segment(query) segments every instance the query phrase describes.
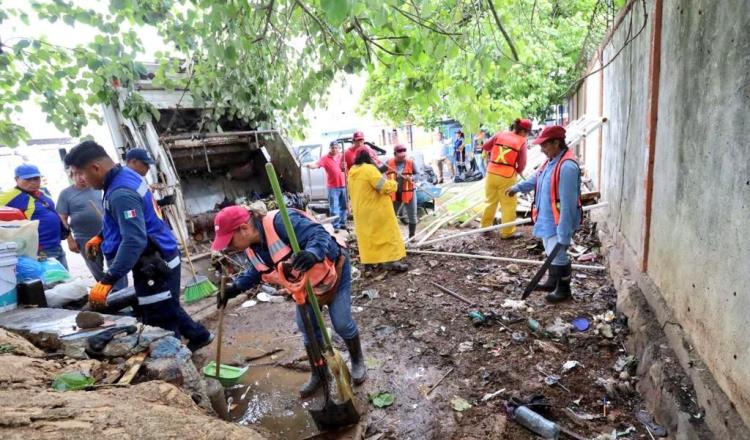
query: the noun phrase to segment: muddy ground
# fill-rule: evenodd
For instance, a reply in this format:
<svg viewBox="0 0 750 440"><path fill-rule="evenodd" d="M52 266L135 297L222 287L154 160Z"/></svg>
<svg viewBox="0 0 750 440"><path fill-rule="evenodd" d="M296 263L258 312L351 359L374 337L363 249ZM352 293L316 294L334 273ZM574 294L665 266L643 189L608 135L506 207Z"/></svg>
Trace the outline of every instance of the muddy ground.
<svg viewBox="0 0 750 440"><path fill-rule="evenodd" d="M519 299L524 286L536 270L536 266L440 256L410 254L411 270L407 273L365 272L353 286L353 308L363 341L368 367L369 381L356 390L363 415L364 438L379 439L529 439L537 438L507 416L506 405L511 398L526 399L543 394L550 405L548 417L585 438L635 428L626 438L649 438L645 428L635 417L641 399L634 393L633 364L618 372L613 366L624 356L625 321L610 314L612 333L598 327L595 318L615 309L616 293L606 272L574 270L574 300L560 305L547 305L542 292L534 293L527 301L528 308L513 310L501 307L506 299ZM253 366L242 384L230 390L233 421L265 428L281 439L326 438L352 438L356 432L319 435L305 409L317 401L300 402L295 393L308 374L290 367L305 369L303 346L293 318L293 302L262 303L244 309L239 304L255 295L255 291L232 302L225 318L223 359L243 366L247 358L280 349L278 353L249 363ZM437 250L542 260L542 249L528 227L520 227L523 238L511 241L477 235L444 242L433 249ZM543 328L559 319L567 323L578 317L589 318L591 329L561 338L528 329L527 318L537 319ZM574 237L578 244L596 253L595 260L579 264L606 265L599 253L593 225L589 224ZM367 393L388 392L396 396L394 405L380 409L366 402ZM467 315L473 310L505 317L476 327ZM450 289L477 303L472 306L436 289L430 280ZM194 358L199 367L214 356L214 345L197 353ZM460 412L453 409L456 396L472 406ZM581 365L563 374L562 367L566 361L578 361ZM545 384L545 375L560 375L560 385ZM215 329L216 316L205 322ZM441 230L438 236L456 231ZM341 339L337 347L345 353Z"/></svg>

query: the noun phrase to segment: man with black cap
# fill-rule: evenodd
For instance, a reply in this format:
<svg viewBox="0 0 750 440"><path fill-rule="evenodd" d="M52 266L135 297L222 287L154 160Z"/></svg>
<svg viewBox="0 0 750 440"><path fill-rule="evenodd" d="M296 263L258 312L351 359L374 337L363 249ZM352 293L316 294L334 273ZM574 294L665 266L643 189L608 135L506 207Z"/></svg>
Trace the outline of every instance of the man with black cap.
<svg viewBox="0 0 750 440"><path fill-rule="evenodd" d="M188 348L194 351L210 343L214 336L201 325L194 321L179 304L180 286L180 254L174 234L158 215L153 202L153 197L142 177L129 168L116 164L107 154L103 147L92 141L86 141L71 149L65 158L65 164L75 172L83 174L89 185L96 189L104 189L103 205L104 211L102 233L85 244L85 252L89 254L101 252L110 264L104 276L90 291L89 302L95 307L104 305L114 283L132 270L138 305L134 307L139 318L143 323L174 331L177 337L184 336L189 340Z"/></svg>
<svg viewBox="0 0 750 440"><path fill-rule="evenodd" d="M552 292L546 298L548 302L560 302L571 298L571 263L566 249L571 243L573 233L580 225L582 218L582 204L580 194L580 168L574 153L568 147L565 140L566 132L562 126L548 126L532 143L541 145L542 152L549 158L532 177L516 184L506 192L510 197L519 192L527 193L534 190L535 194L532 215L534 222L533 235L542 239L546 255L549 255L558 244L562 246L551 264L546 282L538 286L537 290Z"/></svg>
<svg viewBox="0 0 750 440"><path fill-rule="evenodd" d="M56 211L54 202L46 188L41 188L41 172L37 166L30 164L22 164L15 169L16 187L0 194L0 206L6 206L18 209L23 212L27 219L39 221L38 229L39 237L39 243L38 254L56 258L63 266L67 268L66 254L61 245L61 240L68 238L69 231L63 224Z"/></svg>

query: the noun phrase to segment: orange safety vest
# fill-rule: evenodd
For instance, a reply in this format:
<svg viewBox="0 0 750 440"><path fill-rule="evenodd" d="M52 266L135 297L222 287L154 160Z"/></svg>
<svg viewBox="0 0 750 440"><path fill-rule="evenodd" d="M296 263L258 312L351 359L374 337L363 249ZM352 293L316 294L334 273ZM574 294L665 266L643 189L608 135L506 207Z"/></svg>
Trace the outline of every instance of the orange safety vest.
<svg viewBox="0 0 750 440"><path fill-rule="evenodd" d="M284 262L292 255L292 248L281 240L274 226L274 219L279 213L278 209L268 212L262 219L262 225L268 250L274 266L268 266L249 246L245 251L246 256L254 267L261 275L262 281L266 283L286 287L293 285L294 274L285 274ZM313 290L317 296L328 296L337 284L338 279L337 275L336 264L326 257L322 262L317 263L305 274L313 286ZM296 302L304 304L304 295L294 297ZM314 222L316 220L305 212L297 210ZM338 238L334 237L340 246L347 247Z"/></svg>
<svg viewBox="0 0 750 440"><path fill-rule="evenodd" d="M551 177L550 188L550 199L553 216L555 224L558 225L560 221L560 206L559 185L560 175L562 164L566 161L573 161L578 166L577 158L571 149L567 149L557 164L556 164ZM534 202L532 205L531 216L533 222L535 223L538 215L537 202L537 195L541 187L541 181L539 178L537 181ZM577 204L582 220L582 201L579 193ZM537 171L539 177L547 166L549 161L547 161Z"/></svg>
<svg viewBox="0 0 750 440"><path fill-rule="evenodd" d="M402 186L400 190L401 194L401 202L407 204L411 202L415 188L413 181L411 181L404 179ZM385 173L389 180L397 181L398 174L397 173L397 166L395 158L390 158L387 163L388 171ZM405 177L412 177L414 174L414 169L413 160L407 158L401 175ZM397 194L393 193L391 196L392 201L396 201Z"/></svg>
<svg viewBox="0 0 750 440"><path fill-rule="evenodd" d="M495 139L495 143L491 151L488 172L497 175L504 177L512 177L516 172L516 165L521 149L525 148L526 140L523 136L518 135L510 131L504 131L496 135Z"/></svg>

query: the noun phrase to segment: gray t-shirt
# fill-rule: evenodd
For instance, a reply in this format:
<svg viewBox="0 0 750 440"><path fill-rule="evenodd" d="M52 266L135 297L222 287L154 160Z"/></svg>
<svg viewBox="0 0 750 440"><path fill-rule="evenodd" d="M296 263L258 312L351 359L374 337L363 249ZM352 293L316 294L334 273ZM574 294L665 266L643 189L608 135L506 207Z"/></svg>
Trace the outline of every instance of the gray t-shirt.
<svg viewBox="0 0 750 440"><path fill-rule="evenodd" d="M57 212L62 215L69 215L69 224L72 230L74 238L78 241L87 241L101 231L102 226L102 222L99 215L92 205L92 201L102 213L102 191L91 188L79 189L74 186L70 186L62 191L57 202Z"/></svg>

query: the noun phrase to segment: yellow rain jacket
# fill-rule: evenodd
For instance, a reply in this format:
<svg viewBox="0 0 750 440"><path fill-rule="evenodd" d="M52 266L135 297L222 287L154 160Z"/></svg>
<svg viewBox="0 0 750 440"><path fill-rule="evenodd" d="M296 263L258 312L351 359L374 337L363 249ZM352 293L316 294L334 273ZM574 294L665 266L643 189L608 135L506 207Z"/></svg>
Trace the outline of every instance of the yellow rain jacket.
<svg viewBox="0 0 750 440"><path fill-rule="evenodd" d="M398 190L396 181L386 179L373 164L363 164L352 167L348 174L348 188L353 210L355 232L362 264L377 264L398 261L406 256L405 247L397 221L390 195Z"/></svg>

